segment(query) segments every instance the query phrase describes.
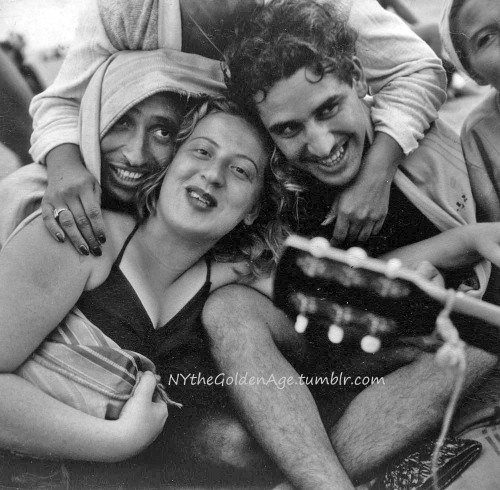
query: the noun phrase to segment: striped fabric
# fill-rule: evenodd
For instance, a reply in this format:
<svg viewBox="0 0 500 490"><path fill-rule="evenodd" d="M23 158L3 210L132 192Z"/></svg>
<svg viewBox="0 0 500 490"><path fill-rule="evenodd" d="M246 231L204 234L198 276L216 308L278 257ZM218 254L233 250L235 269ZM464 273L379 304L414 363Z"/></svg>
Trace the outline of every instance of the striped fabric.
<svg viewBox="0 0 500 490"><path fill-rule="evenodd" d="M125 402L132 396L138 373L145 371L156 372L152 361L138 353L122 349L84 316L82 312L75 307L21 367L15 373L37 386L43 391L66 404L96 417L110 419L117 419ZM169 399L158 376L155 398L177 406L182 406Z"/></svg>

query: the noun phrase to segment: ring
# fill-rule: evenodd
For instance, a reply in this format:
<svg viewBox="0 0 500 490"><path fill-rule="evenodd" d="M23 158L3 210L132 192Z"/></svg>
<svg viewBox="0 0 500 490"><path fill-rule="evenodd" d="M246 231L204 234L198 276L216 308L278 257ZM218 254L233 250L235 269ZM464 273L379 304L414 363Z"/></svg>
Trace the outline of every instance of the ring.
<svg viewBox="0 0 500 490"><path fill-rule="evenodd" d="M58 209L54 209L53 214L55 220L58 220L60 213L62 213L64 211L70 211L66 208L56 208Z"/></svg>

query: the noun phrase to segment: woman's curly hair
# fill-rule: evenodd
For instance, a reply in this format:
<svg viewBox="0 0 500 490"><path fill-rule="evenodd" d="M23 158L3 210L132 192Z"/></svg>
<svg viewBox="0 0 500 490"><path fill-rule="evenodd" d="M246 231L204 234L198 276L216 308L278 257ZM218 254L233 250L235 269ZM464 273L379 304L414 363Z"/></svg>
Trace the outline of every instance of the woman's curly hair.
<svg viewBox="0 0 500 490"><path fill-rule="evenodd" d="M248 114L239 105L225 97L208 97L203 99L187 113L181 125L176 142L176 151L190 136L199 121L210 114L221 112L242 118L255 128L268 150L270 162L265 171L263 188L260 197L260 210L257 218L252 225L247 226L242 221L232 231L220 239L211 252L213 259L220 262L238 262L245 261L248 265L248 279L270 273L278 262L284 239L289 234L288 219L294 206L296 196L294 192L287 191L285 180L278 178L275 169L281 157L270 137L258 118ZM155 211L163 180L168 169L168 166L146 179L138 191L137 198L139 219L144 220Z"/></svg>
<svg viewBox="0 0 500 490"><path fill-rule="evenodd" d="M274 0L266 5L256 9L253 15L238 26L236 36L226 51L225 56L226 67L225 77L230 95L252 113L256 110L254 96L264 99L268 91L278 81L291 76L303 67L307 67L314 76L314 81L319 81L326 73L334 73L340 80L352 85L353 71L354 67L352 59L355 54L356 33L347 24L346 15L330 1L324 2L312 0Z"/></svg>

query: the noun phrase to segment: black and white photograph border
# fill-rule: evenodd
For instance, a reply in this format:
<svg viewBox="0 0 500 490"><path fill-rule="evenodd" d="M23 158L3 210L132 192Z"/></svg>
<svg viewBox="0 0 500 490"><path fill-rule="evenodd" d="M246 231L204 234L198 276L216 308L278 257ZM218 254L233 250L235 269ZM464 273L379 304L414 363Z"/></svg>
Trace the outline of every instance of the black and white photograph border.
<svg viewBox="0 0 500 490"><path fill-rule="evenodd" d="M0 42L8 42L22 52L25 65L30 68L31 77L36 79L42 88L46 88L53 82L63 61L69 46L73 39L78 17L84 6L85 0L0 0ZM465 75L455 72L451 76L448 86L448 99L439 111L439 117L459 133L463 123L468 114L490 92L491 88L478 85ZM144 475L144 487L136 487L137 483L104 484L100 486L96 479L89 478L89 486L81 487L81 490L111 489L116 490L166 488L175 488L181 490L206 490L210 489L227 490L234 488L245 490L253 490L272 487L258 484L247 484L243 482L237 487L227 483L205 485L203 481L186 484L173 484L168 482L161 486L156 486L156 479ZM419 25L427 26L439 22L444 0L401 0L401 2L418 20ZM26 152L22 154L0 142L0 179L19 168L26 162ZM472 473L466 481L465 486L454 485L448 486L449 490L493 490L499 486L480 486L481 475ZM500 458L500 433L496 432L485 436L491 437L493 446L497 449ZM116 467L120 471L131 472L126 463L122 463ZM5 123L9 118L9 112L0 115L0 124ZM15 488L42 488L42 486L29 486L29 482ZM369 484L356 487L360 490L368 490L373 488ZM90 464L86 467L90 474L97 470ZM116 470L110 464L106 470L98 470L111 472ZM278 485L275 489L290 488L285 485ZM157 477L158 468L150 470ZM66 488L72 489L76 488L69 482ZM44 488L64 488L64 486L49 486ZM0 483L0 489L13 487L3 487ZM57 467L56 471L65 471ZM257 466L254 471L260 472ZM410 486L401 489L414 488ZM496 387L500 389L500 382Z"/></svg>

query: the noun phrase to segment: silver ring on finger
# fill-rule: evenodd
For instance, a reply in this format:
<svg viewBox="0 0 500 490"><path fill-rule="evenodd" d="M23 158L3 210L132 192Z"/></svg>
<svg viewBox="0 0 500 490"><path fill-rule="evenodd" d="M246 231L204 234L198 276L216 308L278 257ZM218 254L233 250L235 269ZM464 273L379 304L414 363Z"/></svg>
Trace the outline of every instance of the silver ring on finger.
<svg viewBox="0 0 500 490"><path fill-rule="evenodd" d="M59 219L59 215L64 211L70 211L66 208L55 208L53 212L54 219L57 221Z"/></svg>

